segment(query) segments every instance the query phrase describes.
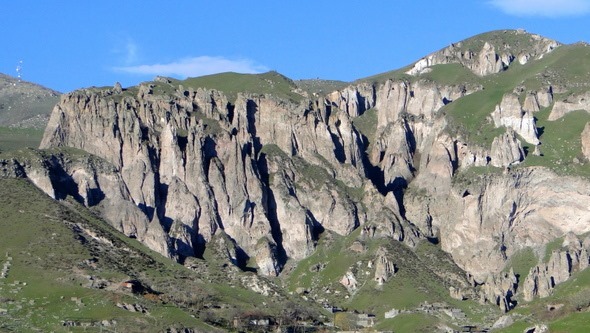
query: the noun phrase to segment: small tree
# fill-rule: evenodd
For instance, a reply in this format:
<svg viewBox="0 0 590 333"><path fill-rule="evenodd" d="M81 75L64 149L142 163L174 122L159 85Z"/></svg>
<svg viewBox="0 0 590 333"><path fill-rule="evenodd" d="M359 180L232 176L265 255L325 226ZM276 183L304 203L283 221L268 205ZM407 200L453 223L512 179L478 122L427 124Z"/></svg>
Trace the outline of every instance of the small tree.
<svg viewBox="0 0 590 333"><path fill-rule="evenodd" d="M334 315L334 326L339 328L342 330L348 331L355 330L356 328L356 323L353 317L355 315L345 312L336 312Z"/></svg>

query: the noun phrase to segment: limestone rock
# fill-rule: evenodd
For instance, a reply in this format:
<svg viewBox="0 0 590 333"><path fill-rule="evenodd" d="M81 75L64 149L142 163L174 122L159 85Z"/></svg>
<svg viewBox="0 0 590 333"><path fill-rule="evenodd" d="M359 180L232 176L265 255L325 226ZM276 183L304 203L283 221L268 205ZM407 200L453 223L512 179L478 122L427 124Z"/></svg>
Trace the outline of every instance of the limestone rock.
<svg viewBox="0 0 590 333"><path fill-rule="evenodd" d="M586 91L586 92L578 94L572 95L565 99L560 101L555 101L554 105L548 118L548 120L553 121L559 119L568 113L573 111L580 110L585 110L590 113L590 91Z"/></svg>
<svg viewBox="0 0 590 333"><path fill-rule="evenodd" d="M350 270L345 273L345 274L340 280L340 284L344 286L351 293L357 290L358 286L358 283L354 274Z"/></svg>
<svg viewBox="0 0 590 333"><path fill-rule="evenodd" d="M509 63L504 62L501 56L496 53L495 47L487 42L485 42L479 54L478 59L478 64L475 68L475 73L481 76L485 76L489 74L497 73L503 70L508 67Z"/></svg>
<svg viewBox="0 0 590 333"><path fill-rule="evenodd" d="M520 162L524 160L525 154L520 142L516 137L516 133L509 128L506 133L498 137L494 138L491 150L491 165L498 167L506 167Z"/></svg>
<svg viewBox="0 0 590 333"><path fill-rule="evenodd" d="M581 135L581 139L582 151L583 154L586 159L590 160L590 122L588 122L584 128Z"/></svg>
<svg viewBox="0 0 590 333"><path fill-rule="evenodd" d="M530 143L535 145L539 144L537 130L534 117L530 111L524 111L521 106L517 95L513 94L505 94L499 106L498 104L491 115L495 126L498 127L504 126L512 129L525 140Z"/></svg>
<svg viewBox="0 0 590 333"><path fill-rule="evenodd" d="M590 231L588 223L590 215L584 202L588 202L590 195L588 182L574 177L560 177L543 168L522 169L492 177L485 177L467 184L457 180L448 192L434 194L424 200L424 193L417 197L411 193L429 192L427 187L417 191L412 184L405 193L404 200L405 216L422 230L432 229L439 235L441 248L451 254L455 262L461 267L473 275L477 283L484 283L489 274L497 274L503 269L506 259L525 245L533 247L542 245L569 232L580 234Z"/></svg>
<svg viewBox="0 0 590 333"><path fill-rule="evenodd" d="M537 297L546 297L551 295L556 285L568 280L573 272L585 269L588 267L590 260L588 249L588 244L581 243L577 237L572 233L568 233L562 246L568 249L564 251L553 251L548 262L543 264L538 265L532 268L524 283L522 290L523 296L526 301L530 301Z"/></svg>
<svg viewBox="0 0 590 333"><path fill-rule="evenodd" d="M389 255L387 251L382 247L377 250L376 254L377 258L376 259L374 279L378 285L382 285L390 279L394 275L396 271L395 264L389 259Z"/></svg>
<svg viewBox="0 0 590 333"><path fill-rule="evenodd" d="M508 30L494 33L514 35L514 39L518 39L519 35L528 36L531 43L528 48L522 50L517 54L513 54L513 47L516 49L518 45L501 44L497 45L492 42L484 41L480 49L472 49L464 47L463 42L455 43L441 50L431 54L417 61L410 70L406 71L407 74L417 76L430 71L432 66L443 64L459 63L468 68L478 75L483 76L497 73L504 70L509 67L512 62L517 59L520 64L525 64L532 59L539 59L545 54L550 52L560 45L558 42L533 34L529 34L524 31L518 30L511 31ZM481 38L478 42L482 42Z"/></svg>
<svg viewBox="0 0 590 333"><path fill-rule="evenodd" d="M528 93L522 107L516 94L507 94L491 116L496 126L508 127L508 133L496 139L491 149L474 145L460 135L450 133L443 106L484 88L474 84L446 85L423 79L355 83L325 96L296 102L267 94L239 93L231 98L216 90L178 86L172 80L161 78L157 82L142 84L135 94L119 94L113 89L87 89L65 94L55 108L41 144L42 148L75 147L96 155L111 167L111 171L75 166L60 160L39 168L6 162L3 173L27 175L52 196L74 195L81 203L97 208L115 227L165 255L178 258L201 254L206 245L217 249L230 261L241 266L246 258L255 258L260 274L276 276L289 260L298 261L312 254L321 233L347 235L360 227L361 240L382 237L414 246L425 237L436 239L461 268L473 275L474 283L483 283L491 277L489 298L507 308L510 304L500 274L507 259L525 246L538 246L572 231L577 234L589 231L588 181L558 176L544 169L527 168L471 180L461 179L461 172L471 166L506 165L522 160L523 152L515 133L530 143L538 144L533 112L552 103L552 87ZM517 59L527 61L541 57L557 45L551 41L527 35L531 46L518 52L492 41L473 40L473 51L457 43L421 61L413 74L419 75L435 64L457 63L481 75L503 70ZM371 109L377 120L368 126L371 132L361 134L354 121ZM571 255L572 263L589 264L581 250ZM375 278L383 280L391 267L383 264ZM165 85L172 92L158 95L157 85ZM57 188L68 188L66 195Z"/></svg>
<svg viewBox="0 0 590 333"><path fill-rule="evenodd" d="M549 327L545 324L539 324L534 326L526 328L523 332L524 333L546 333L550 332L549 329Z"/></svg>
<svg viewBox="0 0 590 333"><path fill-rule="evenodd" d="M511 326L514 322L514 320L512 316L508 315L504 315L494 322L492 329L497 330L502 329L506 327Z"/></svg>
<svg viewBox="0 0 590 333"><path fill-rule="evenodd" d="M277 246L272 239L266 238L262 238L258 243L255 255L255 257L259 273L266 276L278 276L282 269L281 262L278 257L280 255L278 252Z"/></svg>
<svg viewBox="0 0 590 333"><path fill-rule="evenodd" d="M516 293L516 288L518 284L518 280L513 271L511 270L510 272L496 276L489 276L482 287L480 300L482 303L486 302L490 302L500 307L502 311L506 312L512 309L516 304L514 300L512 299Z"/></svg>

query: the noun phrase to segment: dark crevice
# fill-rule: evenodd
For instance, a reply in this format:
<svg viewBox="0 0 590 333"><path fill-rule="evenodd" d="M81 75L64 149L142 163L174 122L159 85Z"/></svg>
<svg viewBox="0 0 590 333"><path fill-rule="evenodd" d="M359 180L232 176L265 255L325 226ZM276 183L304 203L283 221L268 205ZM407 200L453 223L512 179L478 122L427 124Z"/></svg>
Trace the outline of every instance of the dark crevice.
<svg viewBox="0 0 590 333"><path fill-rule="evenodd" d="M284 267L287 260L287 255L283 245L283 237L277 214L277 207L275 195L270 185L269 180L268 163L266 154L261 154L257 162L257 168L262 182L265 186L266 194L266 205L265 213L270 225L272 238L276 244L276 259L280 268Z"/></svg>

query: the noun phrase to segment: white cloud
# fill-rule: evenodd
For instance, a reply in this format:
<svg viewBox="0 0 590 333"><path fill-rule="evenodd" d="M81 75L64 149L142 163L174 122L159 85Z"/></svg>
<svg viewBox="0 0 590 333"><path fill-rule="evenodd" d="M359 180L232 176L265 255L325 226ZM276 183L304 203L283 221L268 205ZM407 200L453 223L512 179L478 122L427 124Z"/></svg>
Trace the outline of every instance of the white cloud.
<svg viewBox="0 0 590 333"><path fill-rule="evenodd" d="M523 16L561 17L566 16L578 16L590 13L590 0L491 0L489 3L510 15Z"/></svg>
<svg viewBox="0 0 590 333"><path fill-rule="evenodd" d="M135 41L131 38L127 37L126 39L118 41L116 46L111 49L110 52L115 55L118 62L127 66L131 65L139 61L139 47Z"/></svg>
<svg viewBox="0 0 590 333"><path fill-rule="evenodd" d="M125 47L125 64L131 64L136 62L138 58L138 47L136 43L133 40L129 39L126 44Z"/></svg>
<svg viewBox="0 0 590 333"><path fill-rule="evenodd" d="M222 57L200 56L181 59L173 62L161 64L154 64L118 67L114 68L117 71L135 74L150 75L177 76L182 78L200 76L224 72L253 73L260 73L268 70L266 67L256 64L252 61L247 59L241 59L233 60Z"/></svg>

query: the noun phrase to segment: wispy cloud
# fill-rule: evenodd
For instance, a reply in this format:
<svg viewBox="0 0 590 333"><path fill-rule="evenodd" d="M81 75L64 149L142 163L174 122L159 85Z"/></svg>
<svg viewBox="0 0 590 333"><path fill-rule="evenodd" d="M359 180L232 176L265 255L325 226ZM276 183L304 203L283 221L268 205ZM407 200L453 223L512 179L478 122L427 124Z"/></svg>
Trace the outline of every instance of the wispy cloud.
<svg viewBox="0 0 590 333"><path fill-rule="evenodd" d="M132 40L130 39L126 41L125 48L125 64L131 64L135 63L138 59L138 47L136 43Z"/></svg>
<svg viewBox="0 0 590 333"><path fill-rule="evenodd" d="M131 66L118 67L114 68L116 71L144 75L153 75L176 76L184 78L189 77L200 76L224 72L253 73L260 73L268 70L266 67L259 65L248 59L241 59L233 60L222 57L201 56L197 57L191 57L182 59L168 63L156 64L150 64Z"/></svg>
<svg viewBox="0 0 590 333"><path fill-rule="evenodd" d="M590 13L590 0L490 0L489 3L510 15L521 16L532 16L551 17L578 16Z"/></svg>
<svg viewBox="0 0 590 333"><path fill-rule="evenodd" d="M116 46L109 51L116 56L118 62L126 66L128 66L137 63L139 60L139 47L137 43L131 38L128 37L118 41Z"/></svg>

